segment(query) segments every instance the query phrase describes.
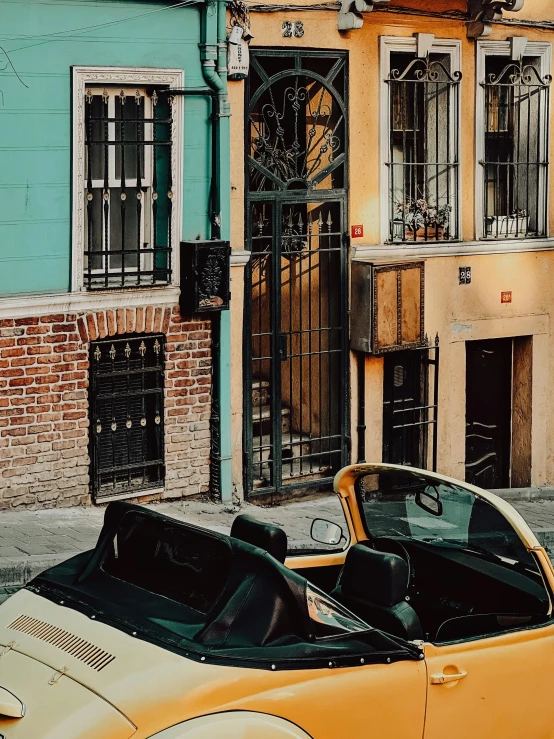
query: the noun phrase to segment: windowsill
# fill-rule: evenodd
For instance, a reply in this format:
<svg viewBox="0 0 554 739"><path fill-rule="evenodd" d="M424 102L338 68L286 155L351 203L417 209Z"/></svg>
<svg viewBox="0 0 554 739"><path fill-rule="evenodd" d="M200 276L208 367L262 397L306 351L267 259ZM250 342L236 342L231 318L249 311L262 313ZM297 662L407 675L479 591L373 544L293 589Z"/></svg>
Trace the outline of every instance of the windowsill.
<svg viewBox="0 0 554 739"><path fill-rule="evenodd" d="M158 305L172 305L178 302L180 294L180 288L175 285L132 289L129 288L100 290L35 295L23 294L0 297L0 319L18 318L45 315L57 313L73 313L120 308L141 307L149 304Z"/></svg>
<svg viewBox="0 0 554 739"><path fill-rule="evenodd" d="M535 239L515 239L504 238L497 240L482 239L482 240L450 242L423 242L399 244L365 245L354 245L353 250L353 257L357 259L371 260L444 257L516 253L544 251L554 250L554 236Z"/></svg>

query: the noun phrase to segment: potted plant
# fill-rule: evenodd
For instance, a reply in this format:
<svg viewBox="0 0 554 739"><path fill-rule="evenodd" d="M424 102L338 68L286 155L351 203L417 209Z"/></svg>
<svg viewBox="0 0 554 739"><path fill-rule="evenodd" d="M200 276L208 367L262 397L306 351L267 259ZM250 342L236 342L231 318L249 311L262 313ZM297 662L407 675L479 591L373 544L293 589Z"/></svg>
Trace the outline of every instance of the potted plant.
<svg viewBox="0 0 554 739"><path fill-rule="evenodd" d="M408 198L407 200L396 204L394 213L393 230L395 240L436 239L440 240L449 238L450 215L453 207L447 203L440 206L430 205L427 200L423 199Z"/></svg>
<svg viewBox="0 0 554 739"><path fill-rule="evenodd" d="M499 236L507 237L514 236L523 236L529 234L529 217L525 209L515 209L508 215L487 216L486 221L486 235L494 237Z"/></svg>

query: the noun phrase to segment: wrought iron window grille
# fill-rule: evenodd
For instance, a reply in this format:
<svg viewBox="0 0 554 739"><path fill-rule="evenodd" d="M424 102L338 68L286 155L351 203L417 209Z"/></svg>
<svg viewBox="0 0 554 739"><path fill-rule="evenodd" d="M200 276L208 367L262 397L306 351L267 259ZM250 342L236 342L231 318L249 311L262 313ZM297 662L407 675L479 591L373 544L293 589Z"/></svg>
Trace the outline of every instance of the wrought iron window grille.
<svg viewBox="0 0 554 739"><path fill-rule="evenodd" d="M88 85L85 95L85 144L86 150L84 180L85 220L84 283L85 289L100 289L149 286L167 284L171 278L172 212L174 195L172 177L172 115L173 97L164 93L166 89L96 88Z"/></svg>
<svg viewBox="0 0 554 739"><path fill-rule="evenodd" d="M422 57L404 53L392 53L391 58L392 69L387 79L389 104L389 155L386 163L389 174L389 241L397 243L415 241L454 241L459 239L459 206L458 202L459 182L459 88L463 73L450 70L446 55L435 53Z"/></svg>
<svg viewBox="0 0 554 739"><path fill-rule="evenodd" d="M91 487L96 500L159 486L164 481L164 336L160 334L147 336L127 336L92 342L90 348L90 427Z"/></svg>
<svg viewBox="0 0 554 739"><path fill-rule="evenodd" d="M486 57L486 77L483 83L485 106L484 136L485 140L485 158L480 163L483 169L484 187L484 212L483 237L489 239L512 238L543 238L547 232L547 186L549 162L548 139L551 75L541 76L533 57L522 57L518 62L492 55Z"/></svg>

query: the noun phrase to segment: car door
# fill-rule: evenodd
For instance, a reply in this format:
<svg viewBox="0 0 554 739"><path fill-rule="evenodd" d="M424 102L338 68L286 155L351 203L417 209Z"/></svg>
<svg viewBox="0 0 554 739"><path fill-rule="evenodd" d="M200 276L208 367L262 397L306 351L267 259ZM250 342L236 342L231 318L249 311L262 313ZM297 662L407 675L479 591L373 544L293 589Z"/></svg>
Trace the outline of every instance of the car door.
<svg viewBox="0 0 554 739"><path fill-rule="evenodd" d="M424 648L428 675L428 695L424 739L490 739L552 739L554 735L554 702L552 698L552 686L548 678L554 668L554 625L491 637L440 646L427 643Z"/></svg>
<svg viewBox="0 0 554 739"><path fill-rule="evenodd" d="M427 703L424 739L554 739L554 705L549 677L554 669L554 622L552 616L553 568L545 552L521 516L507 502L474 486L421 470L391 465L355 465L338 473L334 487L352 512L353 540L401 542L412 554L411 604L421 618L426 639L424 649L427 672ZM439 568L425 572L426 560L433 561L450 560L453 568L441 580ZM452 597L464 580L464 598Z"/></svg>

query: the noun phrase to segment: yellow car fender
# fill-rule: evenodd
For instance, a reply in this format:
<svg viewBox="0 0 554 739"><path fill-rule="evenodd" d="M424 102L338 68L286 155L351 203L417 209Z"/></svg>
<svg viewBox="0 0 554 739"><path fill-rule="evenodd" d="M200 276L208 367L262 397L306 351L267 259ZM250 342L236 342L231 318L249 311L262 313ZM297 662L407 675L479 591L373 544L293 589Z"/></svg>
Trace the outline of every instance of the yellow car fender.
<svg viewBox="0 0 554 739"><path fill-rule="evenodd" d="M271 715L246 711L234 711L204 716L181 723L154 735L149 739L262 739L312 739L312 737L294 724L277 717Z"/></svg>

